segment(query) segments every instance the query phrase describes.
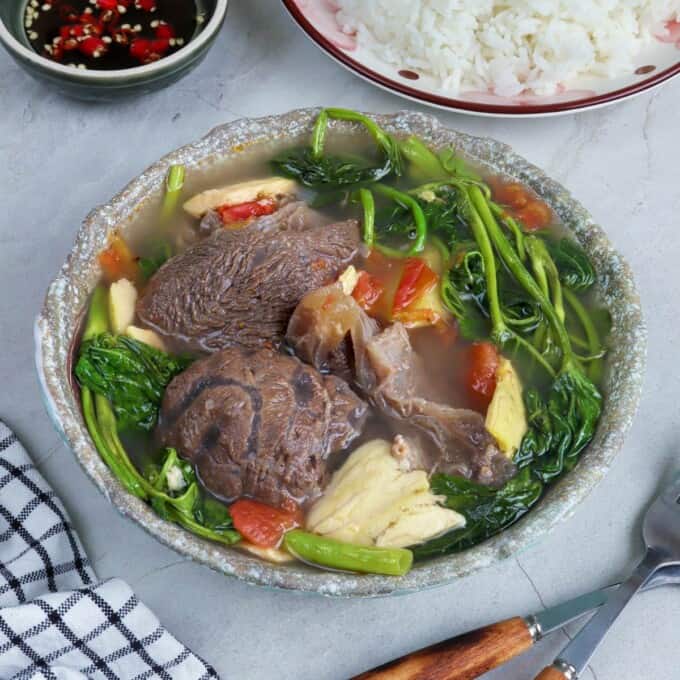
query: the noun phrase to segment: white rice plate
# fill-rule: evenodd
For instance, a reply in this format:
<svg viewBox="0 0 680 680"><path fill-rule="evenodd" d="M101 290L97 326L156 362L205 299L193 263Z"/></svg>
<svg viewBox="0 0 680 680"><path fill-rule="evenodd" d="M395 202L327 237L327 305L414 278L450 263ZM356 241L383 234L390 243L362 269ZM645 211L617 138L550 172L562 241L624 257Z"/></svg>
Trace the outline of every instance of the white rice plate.
<svg viewBox="0 0 680 680"><path fill-rule="evenodd" d="M337 16L344 33L356 33L358 45L399 69L410 69L432 77L444 90L453 95L466 91L489 91L501 96L510 97L529 91L538 95L550 95L562 91L574 78L612 78L632 72L634 58L644 46L666 32L665 23L680 18L680 0L507 0L503 2L491 0L334 0L340 9Z"/></svg>

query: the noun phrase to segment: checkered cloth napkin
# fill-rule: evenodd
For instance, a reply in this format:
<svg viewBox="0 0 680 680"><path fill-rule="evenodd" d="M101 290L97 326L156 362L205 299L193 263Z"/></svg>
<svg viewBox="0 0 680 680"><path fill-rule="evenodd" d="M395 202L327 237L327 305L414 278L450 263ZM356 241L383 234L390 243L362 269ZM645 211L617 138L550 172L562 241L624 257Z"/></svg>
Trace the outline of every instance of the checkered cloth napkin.
<svg viewBox="0 0 680 680"><path fill-rule="evenodd" d="M87 556L61 502L34 466L14 434L0 420L0 677L4 680L74 680L78 678L140 680L161 678L165 680L188 680L218 678L214 670L166 631L152 612L138 600L128 585L119 579L98 582Z"/></svg>

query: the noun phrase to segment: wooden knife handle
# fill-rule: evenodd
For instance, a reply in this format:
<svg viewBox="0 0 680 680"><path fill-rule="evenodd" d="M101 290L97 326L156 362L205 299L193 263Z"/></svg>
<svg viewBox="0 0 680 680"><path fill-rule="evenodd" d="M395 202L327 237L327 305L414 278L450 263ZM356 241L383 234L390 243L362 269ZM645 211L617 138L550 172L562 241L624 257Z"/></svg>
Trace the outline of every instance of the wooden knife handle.
<svg viewBox="0 0 680 680"><path fill-rule="evenodd" d="M515 617L450 639L410 654L355 677L354 680L471 680L519 655L531 647L534 641L525 620L520 617Z"/></svg>
<svg viewBox="0 0 680 680"><path fill-rule="evenodd" d="M543 670L537 677L536 675L536 680L570 680L570 678L561 670L557 668L553 665L545 668Z"/></svg>

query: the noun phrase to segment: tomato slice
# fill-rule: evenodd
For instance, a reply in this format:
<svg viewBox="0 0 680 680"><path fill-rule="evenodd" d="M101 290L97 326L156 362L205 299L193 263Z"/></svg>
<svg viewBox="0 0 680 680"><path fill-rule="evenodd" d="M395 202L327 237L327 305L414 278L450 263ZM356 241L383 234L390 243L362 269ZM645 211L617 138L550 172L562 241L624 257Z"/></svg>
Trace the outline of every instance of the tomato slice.
<svg viewBox="0 0 680 680"><path fill-rule="evenodd" d="M246 540L258 546L267 548L276 547L280 544L284 533L303 524L300 509L290 510L281 509L247 498L236 500L229 508L234 527Z"/></svg>
<svg viewBox="0 0 680 680"><path fill-rule="evenodd" d="M517 209L525 208L529 201L529 197L526 188L520 184L515 182L505 184L501 183L497 183L493 191L494 197L501 204Z"/></svg>
<svg viewBox="0 0 680 680"><path fill-rule="evenodd" d="M243 221L252 218L271 214L275 212L277 208L277 203L275 199L266 198L256 201L245 202L240 204L220 206L217 210L224 224Z"/></svg>
<svg viewBox="0 0 680 680"><path fill-rule="evenodd" d="M535 200L530 202L523 208L515 212L515 216L522 224L527 231L535 231L545 228L550 224L552 217L552 213L550 207L542 201Z"/></svg>
<svg viewBox="0 0 680 680"><path fill-rule="evenodd" d="M115 282L122 278L126 278L133 282L137 280L139 276L139 269L137 260L131 251L125 240L116 233L110 240L108 247L98 255L98 259L104 273L106 279L110 282Z"/></svg>
<svg viewBox="0 0 680 680"><path fill-rule="evenodd" d="M424 260L417 258L408 258L405 263L399 283L395 294L393 306L393 314L403 311L405 309L416 300L429 291L437 282L438 278L437 274L428 267Z"/></svg>
<svg viewBox="0 0 680 680"><path fill-rule="evenodd" d="M356 301L365 311L369 311L371 307L375 304L384 292L384 286L378 278L362 270L353 291L352 295Z"/></svg>
<svg viewBox="0 0 680 680"><path fill-rule="evenodd" d="M500 361L500 356L498 350L491 342L478 342L472 344L470 348L470 363L467 378L468 391L473 404L481 411L486 411L496 389L496 374Z"/></svg>

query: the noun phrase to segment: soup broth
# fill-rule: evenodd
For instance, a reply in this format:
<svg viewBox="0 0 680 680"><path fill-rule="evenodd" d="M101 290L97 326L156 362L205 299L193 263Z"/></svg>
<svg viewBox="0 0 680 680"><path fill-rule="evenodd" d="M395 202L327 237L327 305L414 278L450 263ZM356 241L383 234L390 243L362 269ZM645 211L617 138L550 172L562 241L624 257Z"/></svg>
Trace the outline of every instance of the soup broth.
<svg viewBox="0 0 680 680"><path fill-rule="evenodd" d="M176 499L196 475L199 498L216 500L235 517L229 540L277 547L290 527L303 525L315 538L347 538L350 524L358 540L377 549L403 517L393 517L380 535L367 534L362 517L328 522L317 520L352 481L350 470L366 465L367 480L381 466L396 465L395 476L423 474L419 510L437 527L384 544L423 558L465 548L507 527L538 501L545 487L572 467L595 429L600 406L599 386L609 320L592 293L595 271L549 207L531 190L455 155L404 146L401 171L385 164L384 149L366 136L333 131L320 152L303 139L252 145L220 164L190 171L183 183L182 199L193 198L169 218L155 203L141 206L122 237L116 235L101 260L108 283L124 278L121 262L129 257L137 304L130 322L134 337L163 348L159 363L166 353L180 359L157 370L167 373L159 422L145 429L121 427L121 419L139 415L118 411L120 437L140 476L157 481L167 473L169 449L197 466L174 492ZM247 324L266 323L295 280L302 283L274 335L254 338ZM228 292L209 313L226 316L209 334L195 329L205 301L224 285ZM386 480L355 489L357 507L390 488ZM245 459L220 458L250 426ZM87 329L75 375L86 389L92 367L77 371L93 336ZM324 441L297 460L298 451L284 442L295 432L301 450L317 435ZM274 262L262 279L240 289L237 278L254 276L269 258ZM169 517L194 531L204 511L181 519L169 511ZM275 407L290 379L292 401L278 413ZM331 418L324 432L341 432L330 439L312 431L325 418ZM358 232L361 242L342 255L344 241ZM278 539L257 541L264 526ZM348 409L337 423L331 419L339 405ZM231 304L244 316L242 324L231 317ZM259 457L272 457L272 467L260 467ZM172 325L186 313L182 332ZM237 266L228 259L243 247ZM324 412L312 408L330 398ZM106 394L116 408L114 390Z"/></svg>

